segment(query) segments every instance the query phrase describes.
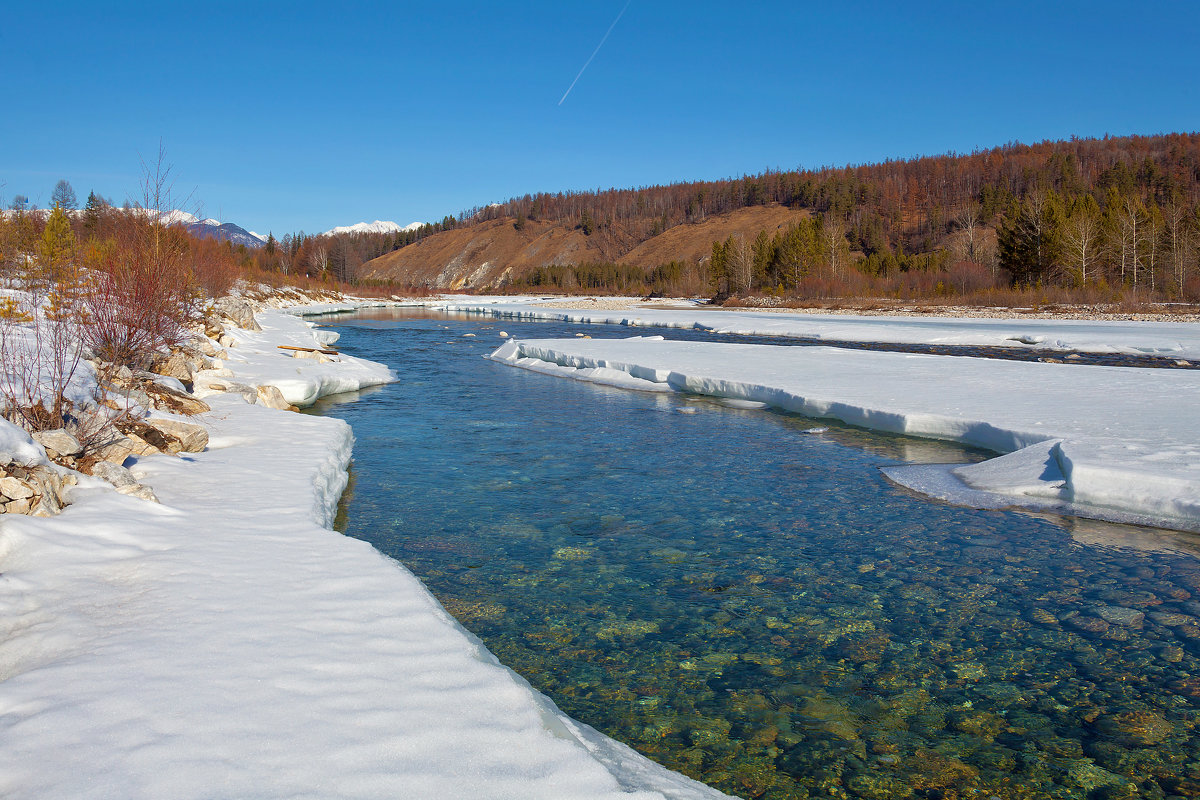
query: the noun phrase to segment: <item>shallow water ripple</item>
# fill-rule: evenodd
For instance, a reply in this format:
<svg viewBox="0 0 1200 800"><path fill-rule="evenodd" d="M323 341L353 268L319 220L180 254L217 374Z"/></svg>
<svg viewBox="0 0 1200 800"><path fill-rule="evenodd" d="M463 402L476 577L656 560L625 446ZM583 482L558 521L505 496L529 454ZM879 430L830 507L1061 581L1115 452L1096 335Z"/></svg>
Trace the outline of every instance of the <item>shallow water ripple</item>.
<svg viewBox="0 0 1200 800"><path fill-rule="evenodd" d="M769 412L733 410L700 399L619 391L529 373L484 361L500 327L488 320L379 314L376 320L341 321L342 347L396 366L403 379L358 403L328 404L322 411L348 419L357 433L355 489L345 508L345 529L405 563L499 657L569 713L670 766L741 797L1155 798L1200 796L1200 566L1189 539L1114 525L947 507L910 496L886 483L877 468L902 461L973 461L983 455L936 442L917 442ZM523 337L572 336L568 325L505 322L504 330Z"/></svg>

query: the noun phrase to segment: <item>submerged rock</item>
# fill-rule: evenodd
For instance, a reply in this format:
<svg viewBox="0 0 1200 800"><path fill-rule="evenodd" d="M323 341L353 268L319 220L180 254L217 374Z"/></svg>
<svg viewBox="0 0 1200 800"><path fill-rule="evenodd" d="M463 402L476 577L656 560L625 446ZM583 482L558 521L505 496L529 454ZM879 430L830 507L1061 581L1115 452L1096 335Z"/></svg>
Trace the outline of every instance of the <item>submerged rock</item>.
<svg viewBox="0 0 1200 800"><path fill-rule="evenodd" d="M1120 744L1136 747L1150 747L1160 744L1176 732L1176 726L1160 715L1149 711L1126 711L1102 716L1093 723L1096 730Z"/></svg>
<svg viewBox="0 0 1200 800"><path fill-rule="evenodd" d="M1146 615L1142 611L1116 606L1097 606L1094 611L1103 620L1111 625L1119 625L1124 627L1137 628L1142 627Z"/></svg>

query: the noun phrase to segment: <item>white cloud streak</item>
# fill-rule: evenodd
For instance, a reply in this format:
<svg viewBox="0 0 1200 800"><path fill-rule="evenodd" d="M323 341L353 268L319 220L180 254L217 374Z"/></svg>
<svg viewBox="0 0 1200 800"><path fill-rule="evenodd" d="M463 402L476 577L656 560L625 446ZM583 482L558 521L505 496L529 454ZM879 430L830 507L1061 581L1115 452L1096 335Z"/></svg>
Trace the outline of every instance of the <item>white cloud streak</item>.
<svg viewBox="0 0 1200 800"><path fill-rule="evenodd" d="M591 55L584 64L560 100L557 105L561 106L605 43L607 39L633 0L627 0L624 6L609 27Z"/></svg>

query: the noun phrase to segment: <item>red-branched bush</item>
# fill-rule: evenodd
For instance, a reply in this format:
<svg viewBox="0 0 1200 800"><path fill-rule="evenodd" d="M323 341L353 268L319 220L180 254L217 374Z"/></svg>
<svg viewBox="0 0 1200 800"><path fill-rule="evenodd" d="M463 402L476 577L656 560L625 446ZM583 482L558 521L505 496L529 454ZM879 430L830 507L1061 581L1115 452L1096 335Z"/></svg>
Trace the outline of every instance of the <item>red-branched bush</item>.
<svg viewBox="0 0 1200 800"><path fill-rule="evenodd" d="M188 263L188 236L182 229L168 226L143 214L127 213L119 219L114 238L88 248L87 258L90 274L84 290L85 323L82 328L84 341L95 358L136 368L146 368L159 352L186 339L184 326L197 315L200 293Z"/></svg>

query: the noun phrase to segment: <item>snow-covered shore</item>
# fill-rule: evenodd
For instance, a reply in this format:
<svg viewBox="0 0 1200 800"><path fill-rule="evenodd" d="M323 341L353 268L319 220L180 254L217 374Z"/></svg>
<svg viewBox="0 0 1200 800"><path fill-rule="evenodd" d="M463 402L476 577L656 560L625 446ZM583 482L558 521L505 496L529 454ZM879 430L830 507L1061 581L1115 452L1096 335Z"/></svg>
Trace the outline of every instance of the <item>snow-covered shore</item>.
<svg viewBox="0 0 1200 800"><path fill-rule="evenodd" d="M892 479L949 499L975 489L971 504L990 494L992 505L1020 504L1189 530L1200 529L1200 371L1081 366L840 349L666 341L659 337L508 341L491 356L496 360L524 368L585 380L656 391L676 390L753 402L814 417L830 417L877 430L958 441L1010 455L935 475L928 470L892 470Z"/></svg>
<svg viewBox="0 0 1200 800"><path fill-rule="evenodd" d="M626 310L556 308L553 300L540 301L533 298L450 298L428 305L445 310L475 313L502 318L557 321L574 323L711 330L723 334L788 337L818 341L877 342L909 344L957 345L1026 348L1040 350L1112 353L1200 360L1200 324L1189 322L1148 322L1030 319L990 319L919 316L894 317L713 310L701 305L686 309L641 308Z"/></svg>
<svg viewBox="0 0 1200 800"><path fill-rule="evenodd" d="M709 798L723 795L649 761L569 718L495 659L445 612L412 574L368 545L327 529L346 478L354 438L346 423L247 404L237 391L209 395L212 411L196 419L210 430L208 450L178 458L144 458L132 469L161 499L161 506L118 494L97 480L83 479L66 511L50 520L8 516L0 525L0 795L11 798L310 797L369 798ZM293 404L391 379L384 366L343 356L332 362L290 357L276 346L317 347L328 342L293 315L260 313L263 332L237 331L218 378L250 386L275 384Z"/></svg>

